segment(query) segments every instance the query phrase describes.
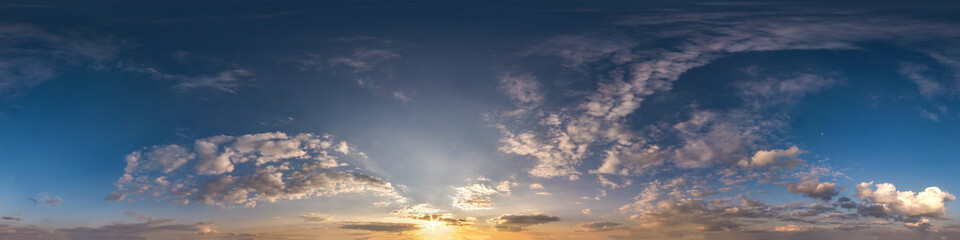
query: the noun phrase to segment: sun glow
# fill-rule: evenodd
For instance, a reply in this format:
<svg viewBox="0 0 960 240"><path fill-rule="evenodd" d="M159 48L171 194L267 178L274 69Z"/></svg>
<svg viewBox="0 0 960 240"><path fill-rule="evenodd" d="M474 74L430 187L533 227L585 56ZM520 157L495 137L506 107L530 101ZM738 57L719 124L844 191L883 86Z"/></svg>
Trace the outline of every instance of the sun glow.
<svg viewBox="0 0 960 240"><path fill-rule="evenodd" d="M418 232L418 235L424 239L455 239L456 227L450 226L445 222L434 219L430 220L425 220L420 224L421 228Z"/></svg>

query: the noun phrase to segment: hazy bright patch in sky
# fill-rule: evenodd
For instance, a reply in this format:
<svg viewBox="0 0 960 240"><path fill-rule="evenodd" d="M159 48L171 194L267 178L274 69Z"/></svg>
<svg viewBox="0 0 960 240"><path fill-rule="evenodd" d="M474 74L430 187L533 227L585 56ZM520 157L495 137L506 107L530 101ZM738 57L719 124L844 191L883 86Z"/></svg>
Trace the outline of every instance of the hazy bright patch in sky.
<svg viewBox="0 0 960 240"><path fill-rule="evenodd" d="M456 1L159 1L65 2L9 1L0 4L0 211L0 239L752 239L959 239L960 147L960 5L952 2L808 2Z"/></svg>

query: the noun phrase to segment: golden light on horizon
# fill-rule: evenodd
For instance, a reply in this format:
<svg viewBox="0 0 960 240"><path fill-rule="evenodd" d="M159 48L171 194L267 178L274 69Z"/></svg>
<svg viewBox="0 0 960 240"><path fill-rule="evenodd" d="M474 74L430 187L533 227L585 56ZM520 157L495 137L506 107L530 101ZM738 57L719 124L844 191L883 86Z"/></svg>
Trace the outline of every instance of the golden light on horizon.
<svg viewBox="0 0 960 240"><path fill-rule="evenodd" d="M457 231L457 227L448 225L447 222L442 221L438 219L431 218L430 220L423 220L420 225L420 229L416 234L423 239L455 239Z"/></svg>

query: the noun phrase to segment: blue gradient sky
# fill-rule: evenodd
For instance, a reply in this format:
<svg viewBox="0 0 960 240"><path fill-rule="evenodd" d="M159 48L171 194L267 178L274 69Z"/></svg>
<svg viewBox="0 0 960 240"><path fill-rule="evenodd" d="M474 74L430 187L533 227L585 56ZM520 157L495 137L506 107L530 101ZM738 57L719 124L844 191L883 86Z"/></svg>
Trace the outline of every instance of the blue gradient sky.
<svg viewBox="0 0 960 240"><path fill-rule="evenodd" d="M470 239L474 238L705 239L947 239L960 238L956 194L960 188L960 50L959 5L949 2L895 3L840 2L717 2L521 1L517 2L441 1L176 1L172 2L116 1L12 2L0 3L0 211L0 239L351 239L355 238ZM202 151L204 142L211 142L226 165ZM218 179L231 182L221 189L212 186ZM333 158L334 165L307 167Z"/></svg>

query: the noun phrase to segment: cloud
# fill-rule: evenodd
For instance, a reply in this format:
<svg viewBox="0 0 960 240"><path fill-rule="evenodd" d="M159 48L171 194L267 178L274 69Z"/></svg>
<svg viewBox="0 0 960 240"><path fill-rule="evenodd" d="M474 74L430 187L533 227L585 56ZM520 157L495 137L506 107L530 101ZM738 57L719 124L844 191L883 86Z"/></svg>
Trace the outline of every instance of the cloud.
<svg viewBox="0 0 960 240"><path fill-rule="evenodd" d="M491 209L494 203L493 198L495 196L503 196L510 195L511 192L509 187L512 184L508 181L503 181L494 186L492 180L482 177L475 179L467 179L475 183L453 188L457 192L453 198L453 207L462 210L476 210Z"/></svg>
<svg viewBox="0 0 960 240"><path fill-rule="evenodd" d="M181 82L174 86L181 89L210 88L229 93L235 93L235 89L239 87L242 81L247 81L252 80L253 75L250 71L243 69L226 69L215 75L207 76L193 76L171 75L165 75L165 78L176 79Z"/></svg>
<svg viewBox="0 0 960 240"><path fill-rule="evenodd" d="M579 229L576 231L589 232L601 232L618 230L622 230L627 228L623 224L612 222L590 222L586 223L578 224Z"/></svg>
<svg viewBox="0 0 960 240"><path fill-rule="evenodd" d="M331 217L329 216L316 213L305 213L300 215L297 217L303 218L305 222L323 222L331 219Z"/></svg>
<svg viewBox="0 0 960 240"><path fill-rule="evenodd" d="M236 137L224 135L197 139L192 150L178 145L169 145L150 147L147 152L136 151L127 155L125 172L116 183L118 190L108 196L107 200L131 200L130 195L167 199L178 204L189 204L192 198L202 203L224 207L237 206L254 207L260 202L271 202L329 196L345 193L371 193L399 202L406 201L396 191L393 185L378 178L361 173L335 169L347 165L339 162L339 158L350 157L364 158L365 154L354 149L344 141L337 141L329 135L318 135L306 133L291 136L281 132L256 133Z"/></svg>
<svg viewBox="0 0 960 240"><path fill-rule="evenodd" d="M630 54L630 50L637 45L633 40L612 38L608 36L599 37L587 36L564 35L550 38L541 43L531 47L526 54L550 56L556 56L564 61L564 65L571 67L578 67L584 64L599 61L608 58L623 61Z"/></svg>
<svg viewBox="0 0 960 240"><path fill-rule="evenodd" d="M928 98L932 98L937 96L946 91L945 90L941 83L930 76L932 70L926 65L904 62L899 65L899 72L911 81L916 84L921 95Z"/></svg>
<svg viewBox="0 0 960 240"><path fill-rule="evenodd" d="M632 180L628 179L624 180L623 184L619 184L613 181L608 179L602 175L598 175L597 177L601 184L601 186L606 186L610 188L611 189L615 189L628 186L632 184Z"/></svg>
<svg viewBox="0 0 960 240"><path fill-rule="evenodd" d="M560 96L556 106L538 106L536 116L508 116L496 126L501 129L501 151L530 158L536 162L529 172L532 176L545 178L562 177L577 179L582 174L579 168L584 161L600 154L605 158L603 164L590 173L603 174L656 174L659 169L673 169L671 164L684 168L703 168L736 163L761 150L761 143L777 139L788 116L770 113L771 107L779 113L783 106L836 85L841 82L830 74L807 72L733 83L735 94L744 100L739 109L699 110L695 105L690 121L675 124L673 129L664 129L663 125L677 122L656 122L646 126L634 126L647 116L630 118L651 95L672 90L674 82L690 70L736 53L796 50L843 50L862 49L861 43L878 41L929 54L943 64L956 66L956 51L948 51L954 44L932 46L931 39L953 39L960 36L952 23L911 20L879 14L851 14L845 10L809 8L776 8L761 14L750 11L716 13L698 12L679 14L674 11L652 11L605 28L596 28L584 33L549 37L521 52L520 57L527 59L543 56L557 57L563 66L575 71L586 72L582 76L594 89L577 88L567 96ZM643 32L635 37L622 36L622 32ZM593 152L586 149L608 149Z"/></svg>
<svg viewBox="0 0 960 240"><path fill-rule="evenodd" d="M931 121L935 122L939 122L939 116L936 114L926 110L922 109L921 109L919 113L920 116Z"/></svg>
<svg viewBox="0 0 960 240"><path fill-rule="evenodd" d="M349 55L332 57L326 61L331 65L336 66L345 66L351 68L356 72L369 71L373 70L378 63L392 59L400 58L402 56L394 51L379 49L357 49Z"/></svg>
<svg viewBox="0 0 960 240"><path fill-rule="evenodd" d="M818 92L833 86L838 82L834 79L811 73L802 73L788 77L784 80L769 78L763 80L735 82L734 86L738 88L740 96L756 109L781 105L787 103L793 103L801 99L806 95Z"/></svg>
<svg viewBox="0 0 960 240"><path fill-rule="evenodd" d="M808 226L796 225L782 225L780 226L775 226L773 230L773 231L778 232L802 232L807 231L811 229L812 228Z"/></svg>
<svg viewBox="0 0 960 240"><path fill-rule="evenodd" d="M882 216L875 212L885 213L901 214L910 217L921 217L944 218L946 210L945 203L956 199L954 195L943 191L936 187L928 187L923 192L915 193L911 191L897 191L893 184L887 183L873 184L873 182L862 182L856 186L856 195L861 199L868 200L877 206L865 206L868 211L872 211L875 213L867 215ZM876 186L876 190L872 190L871 186Z"/></svg>
<svg viewBox="0 0 960 240"><path fill-rule="evenodd" d="M399 209L393 211L393 214L406 218L430 222L441 222L451 226L459 226L472 225L476 223L477 219L472 217L460 218L456 218L450 213L442 213L441 210L434 208L428 204L424 203Z"/></svg>
<svg viewBox="0 0 960 240"><path fill-rule="evenodd" d="M0 93L9 93L17 90L29 88L56 77L56 70L60 64L75 65L87 65L97 67L105 65L105 61L115 59L119 51L130 46L125 42L101 35L91 35L75 32L71 33L52 31L28 24L16 23L0 23L0 48L4 49L0 56Z"/></svg>
<svg viewBox="0 0 960 240"><path fill-rule="evenodd" d="M148 239L146 235L164 232L178 233L188 235L193 235L210 226L204 223L186 224L176 224L174 219L152 219L142 223L116 223L95 228L83 227L59 229L56 231L65 233L69 240L90 240L133 239Z"/></svg>
<svg viewBox="0 0 960 240"><path fill-rule="evenodd" d="M421 228L416 224L408 223L376 222L347 222L340 226L341 229L357 230L374 231L384 232L399 233L401 232L418 230Z"/></svg>
<svg viewBox="0 0 960 240"><path fill-rule="evenodd" d="M581 173L574 168L575 165L579 165L581 160L586 154L586 145L577 146L567 134L559 131L552 132L553 137L547 139L546 142L539 138L532 132L523 132L516 134L508 130L504 126L499 126L504 136L500 141L504 144L499 148L502 152L515 154L525 156L530 156L538 160L537 164L533 169L529 170L530 174L536 177L550 178L563 176L576 180Z"/></svg>
<svg viewBox="0 0 960 240"><path fill-rule="evenodd" d="M536 225L540 225L552 222L560 221L560 217L545 215L541 213L534 212L532 213L523 213L505 214L487 221L489 223L493 225L496 230L501 231L518 232L524 230L525 227Z"/></svg>
<svg viewBox="0 0 960 240"><path fill-rule="evenodd" d="M532 74L526 73L507 72L500 76L499 87L501 91L507 94L512 99L522 108L528 108L535 107L542 103L545 98L542 92L542 86Z"/></svg>
<svg viewBox="0 0 960 240"><path fill-rule="evenodd" d="M534 183L529 185L529 189L542 189L544 188L542 184L538 183Z"/></svg>
<svg viewBox="0 0 960 240"><path fill-rule="evenodd" d="M18 217L8 216L2 216L1 218L0 216L0 220L16 221L20 221L22 219Z"/></svg>
<svg viewBox="0 0 960 240"><path fill-rule="evenodd" d="M189 153L187 149L178 145L170 144L172 145L158 146L153 146L144 156L147 163L139 163L141 164L145 164L147 168L156 169L160 169L163 173L168 173L178 168L186 163L186 162L194 159L197 154Z"/></svg>
<svg viewBox="0 0 960 240"><path fill-rule="evenodd" d="M788 192L803 194L803 196L819 199L825 201L829 201L834 196L840 195L835 184L837 183L823 182L819 182L817 178L804 177L797 183L787 183L786 185Z"/></svg>
<svg viewBox="0 0 960 240"><path fill-rule="evenodd" d="M40 208L53 207L60 206L63 200L59 197L51 197L46 193L42 193L37 196L29 199L33 202L36 207Z"/></svg>
<svg viewBox="0 0 960 240"><path fill-rule="evenodd" d="M673 127L683 141L682 145L674 151L676 165L685 168L705 168L721 163L735 163L740 161L750 149L755 148L758 142L764 137L762 127L771 124L762 122L767 120L760 120L754 115L738 112L697 111L692 113L689 120L675 124Z"/></svg>
<svg viewBox="0 0 960 240"><path fill-rule="evenodd" d="M60 239L52 231L45 229L40 228L33 226L13 226L4 224L0 224L0 239L19 240L53 239Z"/></svg>
<svg viewBox="0 0 960 240"><path fill-rule="evenodd" d="M745 167L750 166L763 166L768 165L774 163L778 160L792 161L793 162L800 161L797 157L804 152L796 146L793 146L788 149L781 150L777 149L769 150L763 150L757 151L749 161L745 160L741 160L738 164Z"/></svg>

